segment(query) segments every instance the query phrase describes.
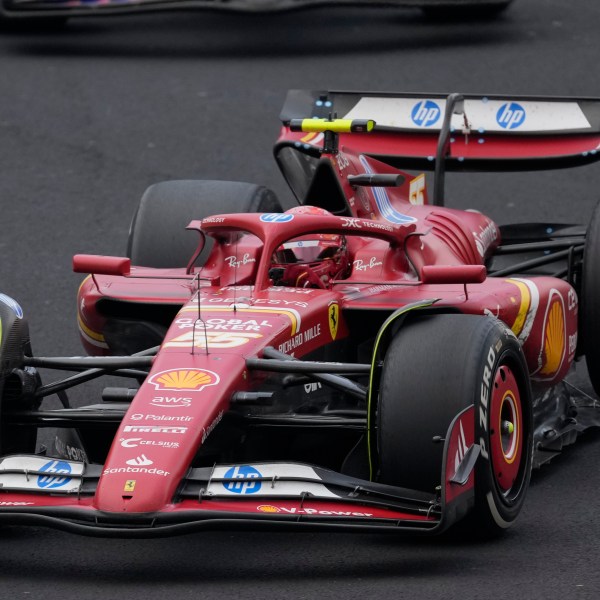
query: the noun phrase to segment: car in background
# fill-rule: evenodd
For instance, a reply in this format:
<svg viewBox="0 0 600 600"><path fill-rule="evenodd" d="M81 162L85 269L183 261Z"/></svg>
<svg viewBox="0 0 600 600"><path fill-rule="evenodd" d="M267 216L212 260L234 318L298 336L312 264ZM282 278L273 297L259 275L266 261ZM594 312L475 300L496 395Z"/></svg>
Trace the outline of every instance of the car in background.
<svg viewBox="0 0 600 600"><path fill-rule="evenodd" d="M496 15L510 5L513 0L318 0L0 0L0 26L8 27L21 25L44 26L60 26L70 17L115 16L145 12L204 9L255 13L262 12L277 12L331 6L347 7L352 6L377 7L417 7L422 9L427 16L437 19L480 18L488 18Z"/></svg>

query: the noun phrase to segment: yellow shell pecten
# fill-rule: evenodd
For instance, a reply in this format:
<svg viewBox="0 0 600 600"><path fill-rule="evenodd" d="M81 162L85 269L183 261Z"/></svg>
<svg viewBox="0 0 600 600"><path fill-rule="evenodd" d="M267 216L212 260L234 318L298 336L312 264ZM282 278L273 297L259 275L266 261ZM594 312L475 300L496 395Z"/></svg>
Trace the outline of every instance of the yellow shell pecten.
<svg viewBox="0 0 600 600"><path fill-rule="evenodd" d="M548 313L545 331L544 344L545 361L540 372L545 375L553 375L558 371L562 363L565 346L565 324L564 311L561 301L554 301Z"/></svg>
<svg viewBox="0 0 600 600"><path fill-rule="evenodd" d="M262 505L257 508L262 512L271 513L275 513L279 512L279 508L269 505Z"/></svg>
<svg viewBox="0 0 600 600"><path fill-rule="evenodd" d="M204 371L192 370L173 370L165 373L159 376L156 381L167 388L182 389L197 389L202 386L209 384L213 381L213 377Z"/></svg>

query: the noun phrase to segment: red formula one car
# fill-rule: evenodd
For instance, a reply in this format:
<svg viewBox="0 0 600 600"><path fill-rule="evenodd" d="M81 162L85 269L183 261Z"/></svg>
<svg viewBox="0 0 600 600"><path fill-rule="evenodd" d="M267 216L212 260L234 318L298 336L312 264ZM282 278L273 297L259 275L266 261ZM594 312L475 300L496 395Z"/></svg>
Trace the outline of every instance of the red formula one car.
<svg viewBox="0 0 600 600"><path fill-rule="evenodd" d="M2 409L0 523L47 525L88 535L166 536L217 527L292 527L438 534L459 520L492 534L513 524L523 505L532 466L546 461L587 427L598 424L599 411L565 380L575 360L585 355L595 390L600 390L599 360L600 212L596 209L589 227L546 223L499 227L480 212L444 208L444 170L490 170L580 165L599 159L600 101L576 99L390 95L291 91L282 114L283 128L274 153L299 205L283 213L275 196L262 186L230 182L171 181L152 186L143 197L131 227L128 257L74 256L74 270L88 274L78 294L78 324L89 358L32 357L25 317L16 301L0 295L0 394ZM104 388L101 403L71 409L65 390L109 373L130 382L129 386ZM35 456L37 429L50 426L58 428L54 452ZM424 177L399 169L434 169L434 189L430 202ZM75 370L68 378L42 383L39 370ZM63 409L43 410L41 400L57 393Z"/></svg>

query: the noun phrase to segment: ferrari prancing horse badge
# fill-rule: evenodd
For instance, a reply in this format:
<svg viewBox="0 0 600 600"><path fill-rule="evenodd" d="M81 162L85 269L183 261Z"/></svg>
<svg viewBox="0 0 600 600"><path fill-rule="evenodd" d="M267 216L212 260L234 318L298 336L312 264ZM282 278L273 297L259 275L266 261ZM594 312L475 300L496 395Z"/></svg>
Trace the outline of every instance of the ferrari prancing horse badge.
<svg viewBox="0 0 600 600"><path fill-rule="evenodd" d="M328 307L328 317L329 327L332 339L335 340L337 335L339 318L339 306L337 302L332 302Z"/></svg>

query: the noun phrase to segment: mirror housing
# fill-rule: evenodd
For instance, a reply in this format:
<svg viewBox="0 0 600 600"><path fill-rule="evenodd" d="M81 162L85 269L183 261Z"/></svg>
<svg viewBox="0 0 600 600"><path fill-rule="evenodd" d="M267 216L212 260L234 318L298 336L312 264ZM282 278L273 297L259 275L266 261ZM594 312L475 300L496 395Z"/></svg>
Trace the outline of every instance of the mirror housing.
<svg viewBox="0 0 600 600"><path fill-rule="evenodd" d="M103 275L129 276L131 269L131 262L130 258L124 257L119 257L96 255L77 254L73 258L73 271L77 273L87 273Z"/></svg>
<svg viewBox="0 0 600 600"><path fill-rule="evenodd" d="M428 266L423 266L421 270L421 279L423 284L458 284L481 283L486 279L487 273L485 265L448 265L438 266L430 265Z"/></svg>

